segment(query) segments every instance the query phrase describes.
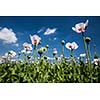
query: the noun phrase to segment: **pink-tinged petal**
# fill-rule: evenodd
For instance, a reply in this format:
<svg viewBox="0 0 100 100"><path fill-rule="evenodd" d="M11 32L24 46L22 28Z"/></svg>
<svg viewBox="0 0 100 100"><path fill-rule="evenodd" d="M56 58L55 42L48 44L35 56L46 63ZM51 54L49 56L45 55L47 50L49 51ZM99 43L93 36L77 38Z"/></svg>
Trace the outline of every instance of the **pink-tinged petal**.
<svg viewBox="0 0 100 100"><path fill-rule="evenodd" d="M85 23L85 26L88 26L89 21L88 19Z"/></svg>
<svg viewBox="0 0 100 100"><path fill-rule="evenodd" d="M74 27L72 27L72 30L78 33L80 33L82 32L78 29Z"/></svg>
<svg viewBox="0 0 100 100"><path fill-rule="evenodd" d="M88 25L88 21L89 23L88 19L84 24L84 30L86 30Z"/></svg>
<svg viewBox="0 0 100 100"><path fill-rule="evenodd" d="M79 46L75 43L77 42L72 42L73 46L73 49L77 49L78 47Z"/></svg>
<svg viewBox="0 0 100 100"><path fill-rule="evenodd" d="M30 34L30 38L33 45L33 38Z"/></svg>
<svg viewBox="0 0 100 100"><path fill-rule="evenodd" d="M76 32L76 28L74 27L72 27L72 30Z"/></svg>

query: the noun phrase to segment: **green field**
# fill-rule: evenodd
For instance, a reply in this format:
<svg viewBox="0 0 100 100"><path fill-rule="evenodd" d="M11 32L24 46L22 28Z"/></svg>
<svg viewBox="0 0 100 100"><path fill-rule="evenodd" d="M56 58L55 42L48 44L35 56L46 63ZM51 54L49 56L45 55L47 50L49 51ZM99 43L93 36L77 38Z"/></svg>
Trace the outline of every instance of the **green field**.
<svg viewBox="0 0 100 100"><path fill-rule="evenodd" d="M9 62L9 63L0 64L0 82L3 83L99 83L100 81L100 65L96 66L98 65L90 64L92 65L86 64L82 61L78 62L80 63L70 62L70 63L65 60L58 62L49 63L47 60L41 59L39 61L32 64L33 63L27 63L29 62L23 63L13 63Z"/></svg>

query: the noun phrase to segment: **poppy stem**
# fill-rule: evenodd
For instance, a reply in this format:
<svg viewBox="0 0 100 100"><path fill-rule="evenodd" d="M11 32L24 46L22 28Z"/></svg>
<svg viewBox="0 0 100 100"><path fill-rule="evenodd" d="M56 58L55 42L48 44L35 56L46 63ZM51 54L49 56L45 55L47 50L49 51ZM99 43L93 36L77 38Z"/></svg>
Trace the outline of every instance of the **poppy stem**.
<svg viewBox="0 0 100 100"><path fill-rule="evenodd" d="M73 57L73 50L71 50L70 58L71 57Z"/></svg>
<svg viewBox="0 0 100 100"><path fill-rule="evenodd" d="M18 55L18 62L20 59L20 55Z"/></svg>
<svg viewBox="0 0 100 100"><path fill-rule="evenodd" d="M64 59L64 45L62 43L62 53Z"/></svg>
<svg viewBox="0 0 100 100"><path fill-rule="evenodd" d="M90 46L90 44L87 44L88 53L89 57L89 60L90 64L92 59L91 58Z"/></svg>
<svg viewBox="0 0 100 100"><path fill-rule="evenodd" d="M36 51L36 45L34 45L34 62L36 62L36 56L37 58Z"/></svg>
<svg viewBox="0 0 100 100"><path fill-rule="evenodd" d="M23 57L24 63L26 63L26 54L24 52Z"/></svg>
<svg viewBox="0 0 100 100"><path fill-rule="evenodd" d="M90 49L90 44L88 42L87 46L89 58L89 62L90 72L91 84L93 82L92 77L92 68L91 61L92 61Z"/></svg>
<svg viewBox="0 0 100 100"><path fill-rule="evenodd" d="M40 60L42 56L42 55L41 53L40 56Z"/></svg>
<svg viewBox="0 0 100 100"><path fill-rule="evenodd" d="M84 33L82 31L82 34L84 45L86 55L87 63L88 61L88 55L86 45Z"/></svg>

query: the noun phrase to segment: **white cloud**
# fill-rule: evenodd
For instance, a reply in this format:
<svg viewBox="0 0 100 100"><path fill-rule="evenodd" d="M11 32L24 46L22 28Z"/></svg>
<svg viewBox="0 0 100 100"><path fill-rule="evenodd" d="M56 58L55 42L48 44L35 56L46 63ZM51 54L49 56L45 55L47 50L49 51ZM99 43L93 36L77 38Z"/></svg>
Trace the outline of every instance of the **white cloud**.
<svg viewBox="0 0 100 100"><path fill-rule="evenodd" d="M19 47L19 44L17 43L13 45L17 46L15 47Z"/></svg>
<svg viewBox="0 0 100 100"><path fill-rule="evenodd" d="M9 29L5 27L3 28L1 28L0 31L0 40L2 40L4 44L5 43L9 44L12 43L16 43L17 42L17 38L15 33L14 33L12 29Z"/></svg>
<svg viewBox="0 0 100 100"><path fill-rule="evenodd" d="M44 33L44 35L49 35L55 33L57 29L55 28L52 29L48 28L47 29Z"/></svg>

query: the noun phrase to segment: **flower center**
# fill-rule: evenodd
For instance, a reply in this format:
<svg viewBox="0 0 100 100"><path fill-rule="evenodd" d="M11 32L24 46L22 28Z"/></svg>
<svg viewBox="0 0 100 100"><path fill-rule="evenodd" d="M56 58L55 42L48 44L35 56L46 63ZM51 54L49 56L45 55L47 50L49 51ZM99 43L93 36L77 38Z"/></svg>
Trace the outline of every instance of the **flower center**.
<svg viewBox="0 0 100 100"><path fill-rule="evenodd" d="M82 31L82 28L77 29L80 31Z"/></svg>
<svg viewBox="0 0 100 100"><path fill-rule="evenodd" d="M34 44L36 45L37 44L37 40L34 40Z"/></svg>
<svg viewBox="0 0 100 100"><path fill-rule="evenodd" d="M69 47L70 48L72 49L72 46L70 44Z"/></svg>

